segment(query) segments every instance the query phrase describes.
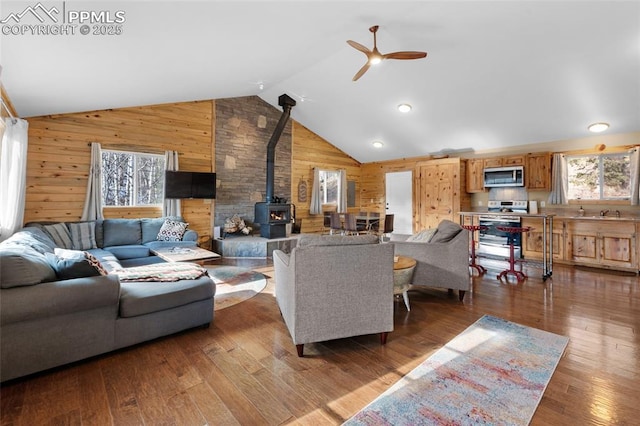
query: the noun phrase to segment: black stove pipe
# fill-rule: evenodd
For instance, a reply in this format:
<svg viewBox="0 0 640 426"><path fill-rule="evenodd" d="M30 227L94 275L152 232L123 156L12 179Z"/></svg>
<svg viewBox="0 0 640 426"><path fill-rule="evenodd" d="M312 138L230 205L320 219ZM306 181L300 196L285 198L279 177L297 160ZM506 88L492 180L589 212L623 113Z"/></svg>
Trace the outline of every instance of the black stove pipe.
<svg viewBox="0 0 640 426"><path fill-rule="evenodd" d="M275 148L285 127L290 116L291 108L296 105L296 101L287 95L283 94L278 97L278 103L283 109L283 113L278 122L268 144L267 151L266 189L266 202L269 203L275 202L274 191L274 184L275 152Z"/></svg>

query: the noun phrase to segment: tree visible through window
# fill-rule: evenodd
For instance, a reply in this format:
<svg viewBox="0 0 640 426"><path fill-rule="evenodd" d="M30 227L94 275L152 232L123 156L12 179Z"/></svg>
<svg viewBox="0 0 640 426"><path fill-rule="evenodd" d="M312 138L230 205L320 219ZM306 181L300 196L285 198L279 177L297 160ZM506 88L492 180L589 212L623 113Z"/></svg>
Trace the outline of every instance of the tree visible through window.
<svg viewBox="0 0 640 426"><path fill-rule="evenodd" d="M341 190L340 185L340 171L334 171L320 170L320 189L322 200L322 204L333 204L337 206Z"/></svg>
<svg viewBox="0 0 640 426"><path fill-rule="evenodd" d="M567 156L568 176L568 199L599 200L630 199L630 157L628 153L616 153L614 154L600 154L573 156Z"/></svg>
<svg viewBox="0 0 640 426"><path fill-rule="evenodd" d="M104 206L148 206L161 204L164 199L164 177L165 161L162 155L103 150L102 155L102 197Z"/></svg>

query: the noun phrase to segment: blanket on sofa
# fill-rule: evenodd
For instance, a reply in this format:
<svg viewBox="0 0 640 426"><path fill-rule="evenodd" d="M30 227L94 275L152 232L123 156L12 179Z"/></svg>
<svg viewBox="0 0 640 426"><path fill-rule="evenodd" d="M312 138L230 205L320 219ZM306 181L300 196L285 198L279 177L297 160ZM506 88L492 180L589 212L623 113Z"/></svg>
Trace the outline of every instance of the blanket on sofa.
<svg viewBox="0 0 640 426"><path fill-rule="evenodd" d="M152 281L169 282L183 280L196 279L208 273L207 270L199 265L192 263L183 263L171 262L167 263L160 263L127 268L114 270L109 273L118 275L120 281Z"/></svg>

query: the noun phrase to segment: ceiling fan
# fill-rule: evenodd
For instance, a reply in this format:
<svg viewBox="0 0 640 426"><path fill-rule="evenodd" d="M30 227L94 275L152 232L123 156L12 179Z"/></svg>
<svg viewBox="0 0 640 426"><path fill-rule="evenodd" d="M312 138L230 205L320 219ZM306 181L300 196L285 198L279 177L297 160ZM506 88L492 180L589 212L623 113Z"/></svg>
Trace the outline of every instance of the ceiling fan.
<svg viewBox="0 0 640 426"><path fill-rule="evenodd" d="M368 70L371 65L377 64L386 59L398 59L402 60L417 59L423 58L427 56L427 52L411 51L404 51L382 54L378 51L376 43L376 33L379 27L378 24L369 28L370 32L373 32L374 44L373 49L371 50L361 44L351 40L346 40L349 45L362 52L367 56L367 62L355 75L352 80L356 81Z"/></svg>

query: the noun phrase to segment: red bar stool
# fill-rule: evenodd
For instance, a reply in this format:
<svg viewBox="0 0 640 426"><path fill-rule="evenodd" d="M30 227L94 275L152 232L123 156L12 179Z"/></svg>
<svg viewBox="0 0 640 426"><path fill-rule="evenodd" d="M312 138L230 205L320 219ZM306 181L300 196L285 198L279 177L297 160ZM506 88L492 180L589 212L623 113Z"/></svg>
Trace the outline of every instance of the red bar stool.
<svg viewBox="0 0 640 426"><path fill-rule="evenodd" d="M469 267L473 268L477 270L479 275L486 273L486 269L481 265L476 263L475 246L475 232L481 230L483 231L487 229L487 226L481 225L462 225L462 227L470 232L471 238L470 260Z"/></svg>
<svg viewBox="0 0 640 426"><path fill-rule="evenodd" d="M525 280L528 277L521 271L517 271L514 267L516 262L514 254L514 243L515 235L524 233L529 231L533 229L532 227L523 227L501 226L496 226L496 229L509 234L508 240L510 248L509 268L501 272L497 277L500 281L504 276L508 281L507 274L514 274L518 282Z"/></svg>

